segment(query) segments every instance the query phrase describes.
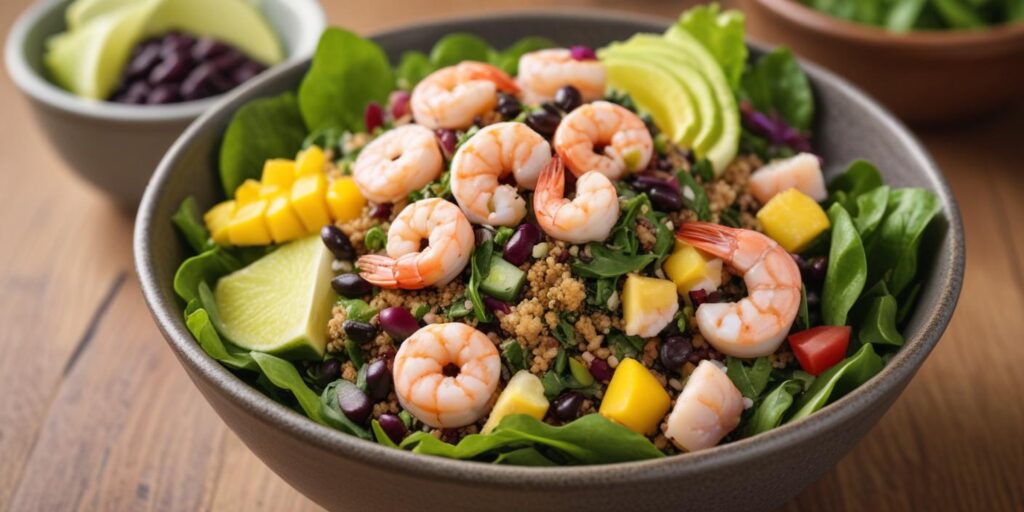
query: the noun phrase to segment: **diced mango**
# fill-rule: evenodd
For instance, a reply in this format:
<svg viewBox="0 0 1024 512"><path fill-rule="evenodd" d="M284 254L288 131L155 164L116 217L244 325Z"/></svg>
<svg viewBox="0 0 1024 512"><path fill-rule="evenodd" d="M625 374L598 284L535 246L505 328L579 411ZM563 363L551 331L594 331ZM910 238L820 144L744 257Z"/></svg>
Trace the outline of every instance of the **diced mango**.
<svg viewBox="0 0 1024 512"><path fill-rule="evenodd" d="M291 196L292 205L306 229L307 232L315 232L330 222L325 198L327 186L325 175L321 173L301 176L296 179L292 187Z"/></svg>
<svg viewBox="0 0 1024 512"><path fill-rule="evenodd" d="M491 432L505 416L516 414L525 414L540 420L544 417L549 407L549 403L544 394L544 388L540 379L528 371L521 370L512 377L497 399L488 419L481 431L484 435Z"/></svg>
<svg viewBox="0 0 1024 512"><path fill-rule="evenodd" d="M790 189L774 196L768 203L763 206L757 214L757 218L761 223L765 233L788 251L794 253L800 252L809 246L811 242L830 227L830 222L826 214L819 204L810 197L796 189Z"/></svg>
<svg viewBox="0 0 1024 512"><path fill-rule="evenodd" d="M337 179L330 183L327 193L326 199L331 216L335 221L343 222L351 220L359 216L367 201L361 193L352 178L346 176Z"/></svg>
<svg viewBox="0 0 1024 512"><path fill-rule="evenodd" d="M651 337L656 335L672 321L673 317L678 310L678 298L676 285L670 280L644 277L636 274L628 274L621 297L626 334L644 337Z"/></svg>
<svg viewBox="0 0 1024 512"><path fill-rule="evenodd" d="M233 199L219 203L206 212L203 217L206 227L215 243L219 245L225 245L229 243L228 233L228 229L230 222L236 211L236 203Z"/></svg>
<svg viewBox="0 0 1024 512"><path fill-rule="evenodd" d="M228 229L228 238L231 244L238 246L267 245L272 241L264 216L269 202L265 199L259 199L255 201L240 207L230 221Z"/></svg>
<svg viewBox="0 0 1024 512"><path fill-rule="evenodd" d="M619 363L608 386L599 410L600 414L627 427L635 432L645 435L653 434L670 406L670 396L648 369L635 359L627 358Z"/></svg>
<svg viewBox="0 0 1024 512"><path fill-rule="evenodd" d="M239 207L252 203L259 199L261 194L262 184L258 181L252 179L248 179L236 188L235 195L235 199Z"/></svg>
<svg viewBox="0 0 1024 512"><path fill-rule="evenodd" d="M286 159L270 159L265 162L260 181L265 185L275 185L283 189L289 189L294 181L296 170L296 165L294 161Z"/></svg>
<svg viewBox="0 0 1024 512"><path fill-rule="evenodd" d="M308 232L291 205L288 194L280 193L269 200L268 206L265 215L266 223L272 238L276 244L304 237Z"/></svg>
<svg viewBox="0 0 1024 512"><path fill-rule="evenodd" d="M721 285L722 263L720 259L712 257L698 250L690 244L677 240L674 252L664 261L663 270L670 280L676 284L679 294L687 296L688 292L698 289L702 289L710 292L715 290Z"/></svg>
<svg viewBox="0 0 1024 512"><path fill-rule="evenodd" d="M274 184L268 184L264 183L261 187L260 192L260 199L268 199L273 197L284 191L288 190L287 188L283 188L278 185Z"/></svg>
<svg viewBox="0 0 1024 512"><path fill-rule="evenodd" d="M295 173L296 177L319 174L320 175L324 174L324 169L326 162L326 155L320 147L314 145L303 151L298 156L295 163Z"/></svg>

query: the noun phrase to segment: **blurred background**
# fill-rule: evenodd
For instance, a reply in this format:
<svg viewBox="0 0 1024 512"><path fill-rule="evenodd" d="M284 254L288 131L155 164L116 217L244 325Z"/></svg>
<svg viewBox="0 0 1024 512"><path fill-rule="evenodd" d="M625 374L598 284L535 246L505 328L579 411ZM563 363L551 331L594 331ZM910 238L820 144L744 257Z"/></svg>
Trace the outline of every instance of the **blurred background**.
<svg viewBox="0 0 1024 512"><path fill-rule="evenodd" d="M95 141L75 134L52 135L79 122L75 116L36 107L14 85L9 61L0 81L0 156L0 351L0 510L316 510L315 506L269 471L217 418L179 368L146 310L133 269L131 247L133 205L130 192L105 193L87 181L112 160L86 161ZM1024 16L1024 2L971 0L934 3L972 7L950 10L923 2L920 12L891 12L892 2L806 2L817 11L790 0L742 0L725 6L744 8L753 39L789 45L798 53L855 80L904 117L935 158L960 201L970 254L960 306L943 340L906 391L871 434L843 462L787 506L787 510L1024 509L1024 405L1013 396L1024 384L1020 372L996 371L1023 355L1018 336L1024 327L1024 232L1014 222L1024 216L1024 181L1019 153L1024 134L1024 24L988 27L1002 17ZM695 2L641 1L444 1L380 0L370 2L322 0L328 23L367 33L429 19L524 9L596 8L672 17ZM157 156L120 133L127 168L133 177L116 179L121 184L147 177ZM30 0L3 0L0 11L5 38ZM195 113L168 112L161 123L182 127ZM932 33L895 36L886 30L914 31L922 28Z"/></svg>

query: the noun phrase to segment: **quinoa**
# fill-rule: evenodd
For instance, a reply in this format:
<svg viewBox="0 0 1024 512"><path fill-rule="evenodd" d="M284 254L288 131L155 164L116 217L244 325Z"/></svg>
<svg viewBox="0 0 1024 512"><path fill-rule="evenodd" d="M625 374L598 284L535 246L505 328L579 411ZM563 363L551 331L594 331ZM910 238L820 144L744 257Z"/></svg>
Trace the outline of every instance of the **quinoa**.
<svg viewBox="0 0 1024 512"><path fill-rule="evenodd" d="M638 216L636 220L637 220L636 230L638 239L643 250L649 252L654 248L656 241L655 225L650 220L643 216Z"/></svg>

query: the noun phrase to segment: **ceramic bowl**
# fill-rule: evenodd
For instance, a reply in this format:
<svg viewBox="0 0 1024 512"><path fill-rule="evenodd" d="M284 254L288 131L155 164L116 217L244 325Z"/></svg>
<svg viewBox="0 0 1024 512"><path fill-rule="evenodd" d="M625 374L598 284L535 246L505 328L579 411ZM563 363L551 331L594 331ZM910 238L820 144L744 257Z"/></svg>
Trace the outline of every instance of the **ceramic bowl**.
<svg viewBox="0 0 1024 512"><path fill-rule="evenodd" d="M841 79L812 65L806 66L820 106L815 129L817 145L833 176L844 163L863 156L877 162L891 185L924 187L935 192L942 202L942 218L931 241L931 260L921 263L925 279L919 303L906 330L906 344L879 375L843 398L810 417L757 436L704 451L650 461L582 467L536 468L501 466L423 456L384 447L322 426L258 393L204 353L186 329L182 319L182 306L172 290L172 276L187 250L169 220L182 199L193 194L204 208L220 197L214 164L220 138L234 111L248 101L295 88L308 68L308 61L275 70L249 84L193 124L165 156L148 187L136 220L135 257L144 295L164 336L196 386L231 429L274 471L301 492L327 509L409 511L493 510L522 512L527 510L660 511L684 508L695 510L768 510L789 499L828 470L866 434L895 400L939 340L954 309L963 274L964 241L958 208L941 174L913 137L888 113ZM614 13L574 12L566 14L522 14L447 21L390 31L374 36L393 60L405 50L425 50L446 33L473 31L500 48L525 35L542 35L567 44L602 45L642 31L664 31L669 21Z"/></svg>
<svg viewBox="0 0 1024 512"><path fill-rule="evenodd" d="M937 31L897 34L875 27L848 22L814 10L794 0L738 0L738 5L746 12L749 35L758 41L789 46L799 55L833 70L868 92L906 121L917 123L938 123L952 121L994 110L1014 100L1024 100L1024 22L974 31Z"/></svg>
<svg viewBox="0 0 1024 512"><path fill-rule="evenodd" d="M71 0L47 0L31 5L15 22L7 38L4 56L8 72L16 86L28 99L37 122L67 165L83 179L130 211L137 205L154 168L169 147L188 125L203 113L212 108L222 96L171 105L149 106L126 105L80 98L50 82L45 76L43 57L47 38L65 30L64 12ZM288 63L301 60L312 55L326 22L324 13L316 0L265 0L258 4L282 42Z"/></svg>

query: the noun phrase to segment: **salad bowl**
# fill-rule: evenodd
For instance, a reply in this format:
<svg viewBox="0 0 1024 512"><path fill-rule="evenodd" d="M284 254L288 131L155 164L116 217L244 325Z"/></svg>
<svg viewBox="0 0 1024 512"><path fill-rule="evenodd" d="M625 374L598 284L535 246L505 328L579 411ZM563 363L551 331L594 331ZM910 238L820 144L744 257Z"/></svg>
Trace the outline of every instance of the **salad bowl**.
<svg viewBox="0 0 1024 512"><path fill-rule="evenodd" d="M514 467L430 457L388 448L315 424L302 415L265 397L208 356L187 331L172 282L176 267L188 250L169 220L183 199L191 195L203 206L213 205L220 193L215 170L218 145L235 111L251 100L295 89L311 63L298 62L270 72L236 91L192 125L165 156L146 191L136 222L135 257L144 295L163 334L195 385L227 424L263 462L303 494L328 509L347 510L662 510L683 507L701 510L769 510L791 498L833 466L872 428L902 391L939 340L953 312L962 281L965 249L957 203L931 159L899 122L856 89L827 72L810 65L804 65L817 98L816 147L826 163L826 177L836 176L844 163L863 157L876 161L888 184L926 188L938 196L942 219L928 231L919 302L905 329L906 343L873 379L819 412L766 433L698 452L646 461L601 465L547 468ZM427 50L439 38L453 32L472 32L501 47L525 35L540 35L564 44L582 44L598 47L640 32L662 32L671 20L582 11L562 14L532 13L444 21L389 31L372 37L395 63L404 50ZM762 48L751 46L754 57L765 53Z"/></svg>

